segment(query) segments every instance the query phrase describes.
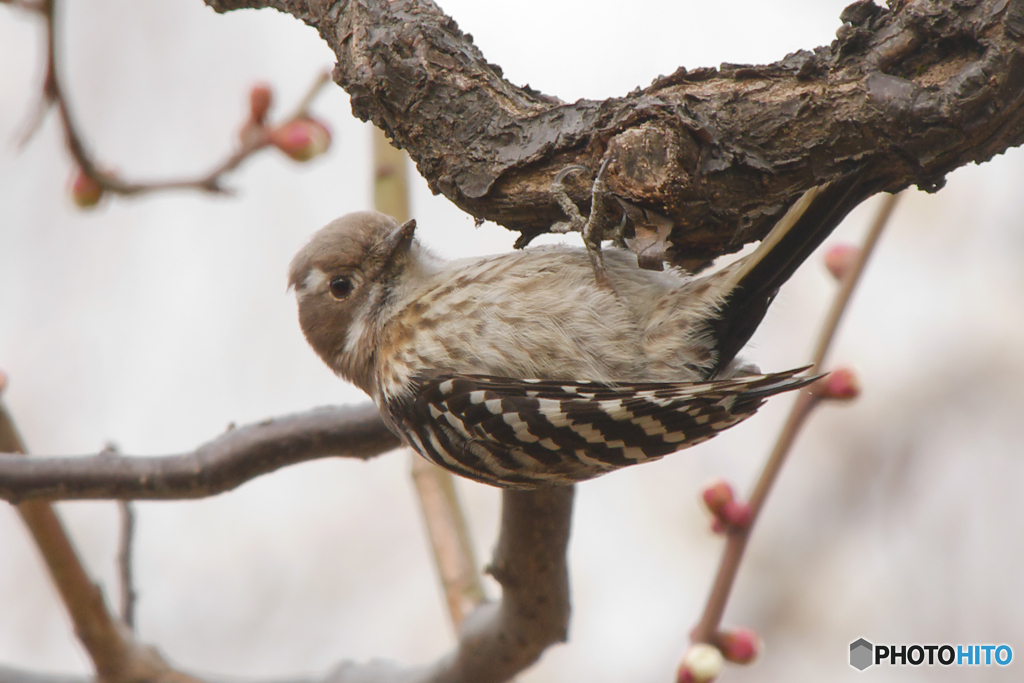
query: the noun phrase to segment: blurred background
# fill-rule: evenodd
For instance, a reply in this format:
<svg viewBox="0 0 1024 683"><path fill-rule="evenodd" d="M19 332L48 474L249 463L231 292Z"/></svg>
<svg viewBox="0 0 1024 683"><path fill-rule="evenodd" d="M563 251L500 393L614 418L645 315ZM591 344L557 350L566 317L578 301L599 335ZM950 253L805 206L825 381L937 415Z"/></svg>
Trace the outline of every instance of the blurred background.
<svg viewBox="0 0 1024 683"><path fill-rule="evenodd" d="M756 531L725 621L760 632L767 648L757 665L728 670L727 680L1013 680L1020 664L1005 668L887 667L860 674L847 665L849 642L1009 644L1024 657L1024 358L1024 156L1017 149L982 166L959 169L936 196L910 191L898 207L845 320L830 359L859 371L864 395L853 404L823 407L805 429ZM93 454L111 440L127 455L155 455L189 451L227 427L321 405L367 400L329 373L303 341L284 279L288 261L312 232L335 216L371 207L371 127L352 118L346 94L330 85L312 107L334 129L331 153L303 166L267 151L229 178L237 196L213 197L183 192L109 201L88 213L75 209L67 194L71 164L53 114L24 151L15 145L41 92L43 27L36 17L0 6L0 366L11 378L4 398L33 453ZM408 473L411 453L400 450L367 463L329 460L288 468L206 501L138 503L136 569L139 635L188 671L244 678L323 674L342 659L429 662L454 642ZM276 89L278 116L288 112L334 55L308 26L269 10L217 15L198 0L82 0L61 4L60 69L87 140L102 162L136 179L191 175L215 164L232 149L251 85L264 80ZM697 501L701 485L722 476L747 492L790 405L786 397L773 400L758 416L704 446L580 486L570 547L574 611L568 644L552 648L521 681L670 681L709 588L721 547ZM729 62L765 63L832 40L845 0L729 0L698 2L523 0L513 5L443 0L442 6L511 80L568 100L620 95L674 70ZM14 509L0 502L0 663L41 672L89 672L89 665ZM770 371L804 364L835 287L816 254L783 291L745 355ZM444 255L459 256L508 250L515 235L489 223L479 227L415 175L412 207L422 238ZM117 508L112 502L77 502L58 505L89 567L112 599L116 594ZM493 488L459 482L482 565L496 538L499 497ZM829 243L860 239L875 209L871 201L848 219Z"/></svg>

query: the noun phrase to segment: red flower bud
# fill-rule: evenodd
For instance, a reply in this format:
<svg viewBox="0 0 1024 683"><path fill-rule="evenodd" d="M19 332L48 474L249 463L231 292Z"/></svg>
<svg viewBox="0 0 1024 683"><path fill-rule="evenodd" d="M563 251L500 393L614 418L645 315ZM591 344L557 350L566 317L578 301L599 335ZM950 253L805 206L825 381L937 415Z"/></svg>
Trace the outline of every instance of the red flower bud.
<svg viewBox="0 0 1024 683"><path fill-rule="evenodd" d="M253 123L262 124L265 120L267 114L273 102L273 92L270 86L261 82L250 89L250 119Z"/></svg>
<svg viewBox="0 0 1024 683"><path fill-rule="evenodd" d="M72 198L76 205L82 208L90 208L98 204L103 195L104 191L103 187L95 179L88 175L80 167L76 171L71 183L71 192Z"/></svg>
<svg viewBox="0 0 1024 683"><path fill-rule="evenodd" d="M749 504L736 501L732 486L722 480L717 480L705 486L702 493L703 501L713 516L712 529L715 533L726 533L729 529L746 528L750 523L753 515Z"/></svg>
<svg viewBox="0 0 1024 683"><path fill-rule="evenodd" d="M723 506L719 517L728 525L735 528L745 528L750 525L753 515L752 510L749 504L735 501L730 501Z"/></svg>
<svg viewBox="0 0 1024 683"><path fill-rule="evenodd" d="M272 144L296 161L306 161L324 153L331 145L331 135L325 124L312 118L299 118L288 122L270 131L270 140Z"/></svg>
<svg viewBox="0 0 1024 683"><path fill-rule="evenodd" d="M842 280L856 262L860 252L860 248L849 244L838 244L829 248L825 256L825 265L829 271L836 280Z"/></svg>
<svg viewBox="0 0 1024 683"><path fill-rule="evenodd" d="M718 516L725 505L734 500L734 493L732 487L728 483L723 480L717 480L705 486L702 493L702 498L709 511L714 515Z"/></svg>
<svg viewBox="0 0 1024 683"><path fill-rule="evenodd" d="M810 389L813 394L821 398L835 400L852 400L860 395L861 389L859 381L853 370L849 368L841 368L831 372L810 386Z"/></svg>
<svg viewBox="0 0 1024 683"><path fill-rule="evenodd" d="M759 655L762 648L761 640L756 633L751 630L742 628L729 631L720 632L716 637L716 641L725 659L731 662L739 664L748 664L754 661Z"/></svg>

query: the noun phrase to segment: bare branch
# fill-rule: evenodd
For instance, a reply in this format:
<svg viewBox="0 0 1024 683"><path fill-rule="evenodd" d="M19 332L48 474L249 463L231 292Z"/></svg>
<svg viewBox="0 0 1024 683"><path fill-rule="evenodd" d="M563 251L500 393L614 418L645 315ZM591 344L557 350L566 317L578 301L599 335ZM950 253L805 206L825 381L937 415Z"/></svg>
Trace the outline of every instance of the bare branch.
<svg viewBox="0 0 1024 683"><path fill-rule="evenodd" d="M483 603L486 598L479 573L466 519L458 499L453 475L414 453L412 464L412 475L452 623L458 630L468 614Z"/></svg>
<svg viewBox="0 0 1024 683"><path fill-rule="evenodd" d="M127 627L134 631L135 627L135 607L137 595L134 584L133 559L133 552L135 533L135 515L134 506L128 501L120 500L118 504L120 515L120 535L117 561L120 591L120 617Z"/></svg>
<svg viewBox="0 0 1024 683"><path fill-rule="evenodd" d="M97 673L97 679L105 683L127 683L131 681L146 680L162 683L198 683L195 679L171 669L155 649L137 643L129 630L109 612L101 589L89 577L73 544L57 513L49 503L41 500L31 500L17 504L17 509L41 554L59 595L74 625L76 635L86 650ZM27 461L19 456L27 450L5 406L0 401L0 450L7 451L10 457L0 457L0 462Z"/></svg>
<svg viewBox="0 0 1024 683"><path fill-rule="evenodd" d="M116 561L119 578L119 611L121 620L133 633L135 629L135 608L137 595L134 586L133 555L135 536L135 510L133 505L130 501L118 500L118 507L120 520L119 539ZM101 454L119 456L117 448L113 443L108 443Z"/></svg>
<svg viewBox="0 0 1024 683"><path fill-rule="evenodd" d="M97 683L95 678L86 676L55 674L42 674L5 666L0 663L0 683ZM289 678L287 679L279 679L257 680L252 683L317 683L311 678ZM240 679L205 678L194 683L241 683Z"/></svg>
<svg viewBox="0 0 1024 683"><path fill-rule="evenodd" d="M41 674L22 670L4 666L0 663L0 683L91 683L94 679L83 676Z"/></svg>
<svg viewBox="0 0 1024 683"><path fill-rule="evenodd" d="M821 371L841 320L847 309L853 293L860 280L868 261L902 194L892 194L883 198L872 223L857 254L856 259L842 278L839 289L823 323L813 352L811 374Z"/></svg>
<svg viewBox="0 0 1024 683"><path fill-rule="evenodd" d="M327 407L233 429L190 453L156 457L114 457L104 454L82 457L36 457L25 459L0 458L0 498L16 503L27 498L68 499L173 499L205 497L231 489L255 477L298 462L332 456L367 459L399 446L400 442L386 427L372 403L354 407Z"/></svg>
<svg viewBox="0 0 1024 683"><path fill-rule="evenodd" d="M483 683L505 681L537 660L546 647L565 640L570 610L566 553L571 519L572 487L528 491L504 491L501 533L490 571L504 588L501 602L481 605L463 621L457 649L430 667L403 668L397 665L342 665L326 679L330 683L346 681L414 681ZM397 445L397 440L384 426L373 406L345 409L329 408L236 429L189 454L156 459L113 457L23 459L18 467L8 467L15 460L0 458L0 489L15 499L29 494L68 497L196 497L199 491L223 490L227 483L254 476L254 461L261 473L285 464L333 453L365 458ZM135 645L129 633L113 628L128 652L114 651L114 665L129 663L155 671L152 678L168 682L196 680L169 668L155 651ZM91 590L83 592L91 609L105 608L100 591L84 577ZM14 431L11 422L0 420L0 434ZM26 501L18 507L47 507L42 501ZM163 467L146 466L153 460ZM33 472L32 464L44 464Z"/></svg>
<svg viewBox="0 0 1024 683"><path fill-rule="evenodd" d="M501 533L490 571L504 588L501 602L485 604L469 615L463 625L456 650L429 667L408 669L388 662L374 662L366 665L342 664L323 683L499 683L508 680L537 660L543 651L552 644L565 641L570 611L566 549L569 537L573 488L568 487L525 491L503 490Z"/></svg>
<svg viewBox="0 0 1024 683"><path fill-rule="evenodd" d="M565 640L570 612L568 568L566 554L569 537L574 488L565 487L526 491L504 490L500 535L490 571L503 587L503 597L498 603L486 603L468 616L460 631L459 641L455 649L432 665L424 667L404 667L396 663L375 661L365 664L343 663L323 679L322 683L502 683L535 662L548 646ZM0 666L0 683L92 683L83 678L39 676ZM169 683L175 679L168 677L160 679Z"/></svg>
<svg viewBox="0 0 1024 683"><path fill-rule="evenodd" d="M334 78L350 94L354 114L379 126L408 152L432 187L471 214L522 232L525 240L565 218L549 190L552 177L567 164L578 162L591 170L566 186L575 203L586 207L593 175L606 154L615 158L607 183L617 199L670 219L677 264L698 265L764 235L780 212L805 189L842 175L852 162L865 165L868 175L885 180L884 190L897 191L913 183L934 190L952 168L989 158L1024 141L1024 80L1016 77L1024 65L1024 0L980 0L966 6L958 0L893 3L888 9L863 0L844 10L837 40L828 46L796 52L769 66L724 65L719 69L682 69L624 97L568 103L507 82L455 23L429 0L332 3L315 0L205 0L218 12L247 7L273 7L313 25L339 58Z"/></svg>
<svg viewBox="0 0 1024 683"><path fill-rule="evenodd" d="M273 128L262 125L246 125L239 148L205 174L190 178L143 182L130 181L111 171L104 169L89 151L80 129L70 109L68 98L60 78L58 67L56 12L57 0L40 0L33 3L19 3L23 7L37 13L44 18L46 30L46 66L43 90L38 106L32 115L19 144L25 145L38 128L44 116L51 106L56 106L64 133L68 150L83 174L95 182L105 191L126 196L166 190L193 190L216 193L228 192L223 183L224 176L237 168L247 159L273 143ZM309 116L309 106L329 80L329 73L319 75L292 115L282 125Z"/></svg>
<svg viewBox="0 0 1024 683"><path fill-rule="evenodd" d="M750 523L744 527L729 528L726 544L702 617L691 633L691 641L696 642L715 643L717 633L754 524L803 424L821 400L821 396L808 389L800 392L775 445L766 462L748 502L751 510ZM819 373L841 318L848 305L855 287L874 248L896 205L899 195L890 195L885 197L859 251L857 258L845 274L821 329L812 360L811 374Z"/></svg>

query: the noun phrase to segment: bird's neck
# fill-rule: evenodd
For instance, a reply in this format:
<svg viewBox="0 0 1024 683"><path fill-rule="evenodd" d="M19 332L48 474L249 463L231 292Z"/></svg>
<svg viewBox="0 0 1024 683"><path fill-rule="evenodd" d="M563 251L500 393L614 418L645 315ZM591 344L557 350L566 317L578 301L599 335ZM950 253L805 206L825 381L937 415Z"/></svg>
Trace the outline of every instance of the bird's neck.
<svg viewBox="0 0 1024 683"><path fill-rule="evenodd" d="M337 373L358 386L372 397L377 398L380 378L377 360L378 352L382 344L389 343L389 331L395 317L418 297L424 283L443 270L446 262L414 242L405 256L405 260L392 276L381 282L374 284L367 293L365 302L348 328L345 343L334 364Z"/></svg>

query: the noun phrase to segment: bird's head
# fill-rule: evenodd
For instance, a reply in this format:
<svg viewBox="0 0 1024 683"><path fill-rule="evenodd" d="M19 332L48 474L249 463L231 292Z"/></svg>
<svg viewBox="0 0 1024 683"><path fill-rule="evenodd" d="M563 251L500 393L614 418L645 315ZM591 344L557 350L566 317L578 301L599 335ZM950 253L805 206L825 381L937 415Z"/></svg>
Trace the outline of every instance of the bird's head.
<svg viewBox="0 0 1024 683"><path fill-rule="evenodd" d="M336 372L371 394L374 382L372 363L377 328L391 288L408 261L414 238L415 220L400 225L391 217L378 212L367 211L348 214L332 222L313 235L309 243L296 254L290 265L289 285L296 293L300 325L307 340L319 356Z"/></svg>

